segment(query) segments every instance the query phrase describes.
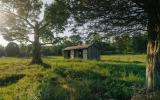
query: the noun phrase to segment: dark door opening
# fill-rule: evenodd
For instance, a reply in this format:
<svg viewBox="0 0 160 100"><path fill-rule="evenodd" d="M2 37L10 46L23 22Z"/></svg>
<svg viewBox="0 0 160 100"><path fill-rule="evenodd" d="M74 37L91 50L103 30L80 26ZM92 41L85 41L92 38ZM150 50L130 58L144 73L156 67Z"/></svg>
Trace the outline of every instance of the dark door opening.
<svg viewBox="0 0 160 100"><path fill-rule="evenodd" d="M71 58L70 55L70 51L68 51L67 54L67 58Z"/></svg>

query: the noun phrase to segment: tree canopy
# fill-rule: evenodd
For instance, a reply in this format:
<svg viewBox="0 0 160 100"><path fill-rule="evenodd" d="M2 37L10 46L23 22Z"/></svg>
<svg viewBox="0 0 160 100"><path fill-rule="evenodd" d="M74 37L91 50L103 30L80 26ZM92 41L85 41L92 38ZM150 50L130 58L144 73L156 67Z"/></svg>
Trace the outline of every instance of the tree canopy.
<svg viewBox="0 0 160 100"><path fill-rule="evenodd" d="M69 13L66 5L63 1L57 0L55 0L52 4L48 5L44 5L42 1L40 0L1 0L0 5L1 3L0 12L1 14L3 19L0 26L1 26L0 32L1 31L5 39L10 40L8 41L18 40L30 42L33 44L32 63L39 64L43 63L42 62L41 55L41 45L40 41L42 40L44 44L48 43L54 43L54 33L63 31L66 24L67 24L67 20L69 16ZM34 40L33 41L29 39L29 35L33 35L34 36Z"/></svg>
<svg viewBox="0 0 160 100"><path fill-rule="evenodd" d="M71 0L69 3L71 11L73 15L75 20L78 22L78 27L87 23L88 28L94 30L95 30L98 32L109 32L116 33L133 32L137 32L146 30L147 23L148 18L147 14L148 14L142 5L140 1L140 3L136 0L99 0ZM147 0L149 1L151 0Z"/></svg>
<svg viewBox="0 0 160 100"><path fill-rule="evenodd" d="M20 49L19 51L19 46L15 43L13 42L12 42L8 43L8 44L5 49L6 49L5 52L6 50L6 55L9 57L17 57L19 55Z"/></svg>
<svg viewBox="0 0 160 100"><path fill-rule="evenodd" d="M158 0L106 0L66 0L66 1L70 6L70 10L72 14L72 18L77 22L76 25L78 30L80 25L81 26L87 26L86 29L90 29L99 32L118 34L120 34L125 32L128 33L135 33L145 31L149 32L148 33L148 37L147 54L146 75L146 85L148 89L153 89L159 87L160 87L160 80L157 78L160 78L160 72L159 68L160 64L160 34L160 1ZM155 68L159 69L155 71ZM156 72L158 71L158 75Z"/></svg>

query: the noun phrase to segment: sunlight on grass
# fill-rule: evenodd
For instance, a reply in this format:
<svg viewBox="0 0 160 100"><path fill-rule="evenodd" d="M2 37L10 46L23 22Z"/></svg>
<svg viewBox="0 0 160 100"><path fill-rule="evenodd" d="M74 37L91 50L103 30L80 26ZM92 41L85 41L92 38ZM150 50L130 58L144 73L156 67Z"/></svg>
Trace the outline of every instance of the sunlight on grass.
<svg viewBox="0 0 160 100"><path fill-rule="evenodd" d="M63 57L45 57L43 62L52 67L46 68L45 66L35 65L29 65L30 58L0 58L0 100L15 100L64 100L65 97L68 100L88 100L113 99L111 98L122 100L128 100L134 92L131 86L135 86L137 84L143 86L145 77L145 55L129 55L125 56L121 55L116 55L114 56L102 56L100 61L91 61L76 59L75 60L63 59Z"/></svg>

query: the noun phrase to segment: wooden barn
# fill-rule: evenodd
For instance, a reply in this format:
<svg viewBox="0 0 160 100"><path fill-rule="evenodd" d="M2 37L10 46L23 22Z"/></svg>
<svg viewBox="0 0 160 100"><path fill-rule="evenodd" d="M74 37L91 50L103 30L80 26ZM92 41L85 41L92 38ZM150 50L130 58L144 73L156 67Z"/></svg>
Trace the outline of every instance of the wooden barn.
<svg viewBox="0 0 160 100"><path fill-rule="evenodd" d="M86 59L87 60L88 59L93 60L91 59L100 60L100 53L98 48L93 44L89 44L87 45L81 45L68 47L63 50L63 51L64 58L69 58L74 59L75 58Z"/></svg>

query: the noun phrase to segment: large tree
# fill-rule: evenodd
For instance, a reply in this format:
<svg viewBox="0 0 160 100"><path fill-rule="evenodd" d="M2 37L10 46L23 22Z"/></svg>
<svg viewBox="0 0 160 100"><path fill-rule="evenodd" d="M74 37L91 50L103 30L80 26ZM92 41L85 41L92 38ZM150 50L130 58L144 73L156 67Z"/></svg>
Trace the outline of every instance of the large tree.
<svg viewBox="0 0 160 100"><path fill-rule="evenodd" d="M1 28L0 30L3 35L5 38L6 39L11 41L16 40L27 41L32 43L33 47L33 51L32 55L33 55L31 64L40 64L42 63L41 54L41 44L43 44L49 41L51 43L55 42L54 41L53 39L54 37L53 33L63 31L65 24L67 24L67 19L69 16L69 14L66 8L67 7L63 1L58 0L54 0L54 1L52 4L48 5L44 5L42 1L40 0L0 0L0 6L1 22L0 24ZM30 34L34 36L34 40L29 40L29 36ZM40 42L42 39L43 43Z"/></svg>
<svg viewBox="0 0 160 100"><path fill-rule="evenodd" d="M98 44L102 41L101 38L100 34L95 32L92 32L88 34L86 38L86 42L92 44Z"/></svg>
<svg viewBox="0 0 160 100"><path fill-rule="evenodd" d="M116 46L117 51L115 52L122 54L127 54L131 52L132 52L132 38L133 37L129 36L129 34L122 34L119 36L115 36L113 39L113 44L115 48Z"/></svg>
<svg viewBox="0 0 160 100"><path fill-rule="evenodd" d="M82 37L79 35L71 35L69 38L73 46L74 45L78 45L82 44Z"/></svg>
<svg viewBox="0 0 160 100"><path fill-rule="evenodd" d="M160 0L66 0L70 6L70 8L73 17L78 24L75 26L81 26L83 25L88 26L87 29L91 29L100 32L106 32L115 33L119 34L125 32L131 33L135 33L143 31L148 31L148 39L147 54L146 75L146 83L147 89L153 89L160 86L159 82L160 80L160 44Z"/></svg>

